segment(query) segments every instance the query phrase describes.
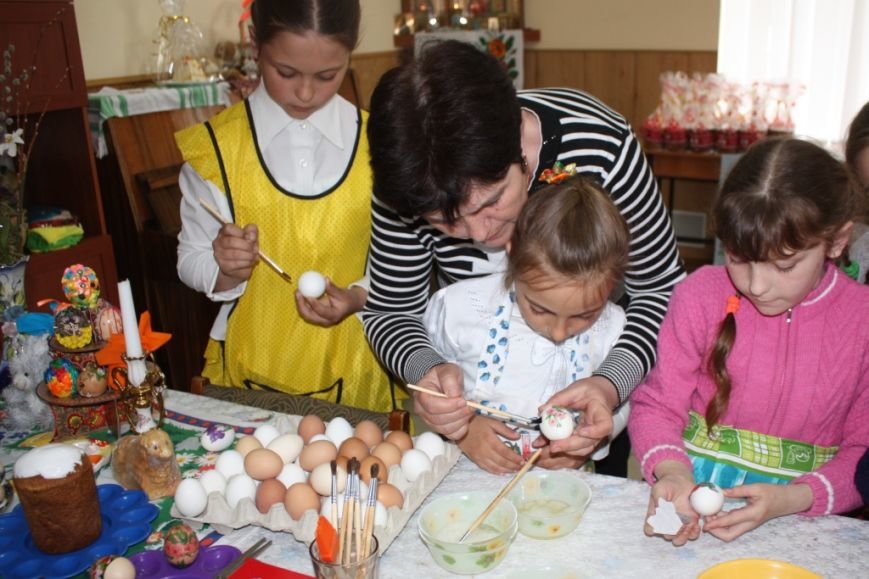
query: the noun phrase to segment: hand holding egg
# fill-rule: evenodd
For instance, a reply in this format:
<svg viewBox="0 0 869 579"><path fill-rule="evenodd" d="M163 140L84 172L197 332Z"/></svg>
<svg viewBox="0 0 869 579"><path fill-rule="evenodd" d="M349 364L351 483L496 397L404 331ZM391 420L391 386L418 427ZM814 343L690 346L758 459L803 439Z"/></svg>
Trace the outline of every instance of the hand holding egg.
<svg viewBox="0 0 869 579"><path fill-rule="evenodd" d="M540 415L541 420L540 427L540 431L549 441L566 439L571 435L579 422L581 414L564 407L558 406L552 406L545 409Z"/></svg>
<svg viewBox="0 0 869 579"><path fill-rule="evenodd" d="M702 516L709 516L714 515L721 511L725 499L722 489L717 485L713 483L700 483L693 490L689 498L690 503L695 512Z"/></svg>
<svg viewBox="0 0 869 579"><path fill-rule="evenodd" d="M303 296L310 298L318 298L322 296L326 289L326 280L324 276L318 272L314 271L307 271L302 273L298 280L298 289Z"/></svg>

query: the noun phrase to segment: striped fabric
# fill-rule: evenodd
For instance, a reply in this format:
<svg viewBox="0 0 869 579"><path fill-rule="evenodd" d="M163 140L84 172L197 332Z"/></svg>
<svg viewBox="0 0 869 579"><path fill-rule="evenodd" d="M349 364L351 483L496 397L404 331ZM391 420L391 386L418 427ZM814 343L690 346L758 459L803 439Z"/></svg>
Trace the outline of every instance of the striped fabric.
<svg viewBox="0 0 869 579"><path fill-rule="evenodd" d="M543 131L543 143L532 192L543 185L537 181L538 174L558 161L577 164L578 171L603 183L628 223L632 237L625 289L630 299L625 331L605 362L594 374L604 375L616 385L623 402L654 364L657 335L673 286L685 276L668 213L663 205L656 181L639 144L624 118L590 95L570 89L541 89L518 92L521 106L538 115ZM369 340L386 367L407 382L416 382L432 367L445 361L431 346L420 320L428 302L430 275L435 269L440 287L462 279L503 271L504 252L485 252L470 241L447 237L421 219L404 219L374 199L370 264L371 286L363 320Z"/></svg>
<svg viewBox="0 0 869 579"><path fill-rule="evenodd" d="M217 83L198 83L142 89L120 90L105 87L100 92L88 94L88 114L94 149L97 158L102 158L108 153L104 133L104 122L111 117L125 117L160 111L210 106L221 104L228 107L231 103L229 82L219 82Z"/></svg>

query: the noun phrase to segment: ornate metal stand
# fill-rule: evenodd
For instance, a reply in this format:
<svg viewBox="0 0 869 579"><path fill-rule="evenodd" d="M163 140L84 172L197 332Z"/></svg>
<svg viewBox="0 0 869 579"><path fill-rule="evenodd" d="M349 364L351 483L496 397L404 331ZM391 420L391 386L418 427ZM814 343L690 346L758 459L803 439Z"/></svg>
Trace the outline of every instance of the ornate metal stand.
<svg viewBox="0 0 869 579"><path fill-rule="evenodd" d="M128 422L133 433L140 434L162 425L165 414L163 395L165 388L165 376L154 360L151 352L145 352L141 358L129 358L125 355L121 356L128 365L132 361L139 360L144 361L147 369L145 377L141 384L137 386L129 383L127 368L119 367L113 368L112 373L113 389L120 393L119 406L119 412Z"/></svg>

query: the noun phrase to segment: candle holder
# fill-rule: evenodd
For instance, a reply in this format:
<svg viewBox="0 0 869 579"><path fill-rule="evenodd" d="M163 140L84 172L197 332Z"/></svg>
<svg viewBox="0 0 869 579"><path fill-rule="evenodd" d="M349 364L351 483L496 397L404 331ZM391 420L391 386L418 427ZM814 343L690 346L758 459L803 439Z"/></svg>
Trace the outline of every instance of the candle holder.
<svg viewBox="0 0 869 579"><path fill-rule="evenodd" d="M120 394L119 403L120 407L119 411L129 424L133 433L140 434L162 425L165 414L163 394L165 387L165 375L153 359L153 355L147 351L140 357L129 357L125 354L120 355L127 365L134 361L144 361L146 368L145 378L140 385L133 385L129 380L127 367L113 367L111 374L113 383L112 388Z"/></svg>

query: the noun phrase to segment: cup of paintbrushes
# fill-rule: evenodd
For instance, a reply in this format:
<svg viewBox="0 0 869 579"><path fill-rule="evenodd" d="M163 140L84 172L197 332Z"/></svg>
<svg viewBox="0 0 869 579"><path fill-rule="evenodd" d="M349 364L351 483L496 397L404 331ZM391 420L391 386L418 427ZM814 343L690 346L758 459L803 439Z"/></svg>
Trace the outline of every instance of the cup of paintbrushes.
<svg viewBox="0 0 869 579"><path fill-rule="evenodd" d="M309 551L316 579L369 579L378 577L378 565L379 561L378 552L379 545L376 536L371 536L368 553L363 553L364 543L360 544L355 541L351 541L349 564L340 558L330 561L325 561L321 554L316 540L310 544Z"/></svg>

